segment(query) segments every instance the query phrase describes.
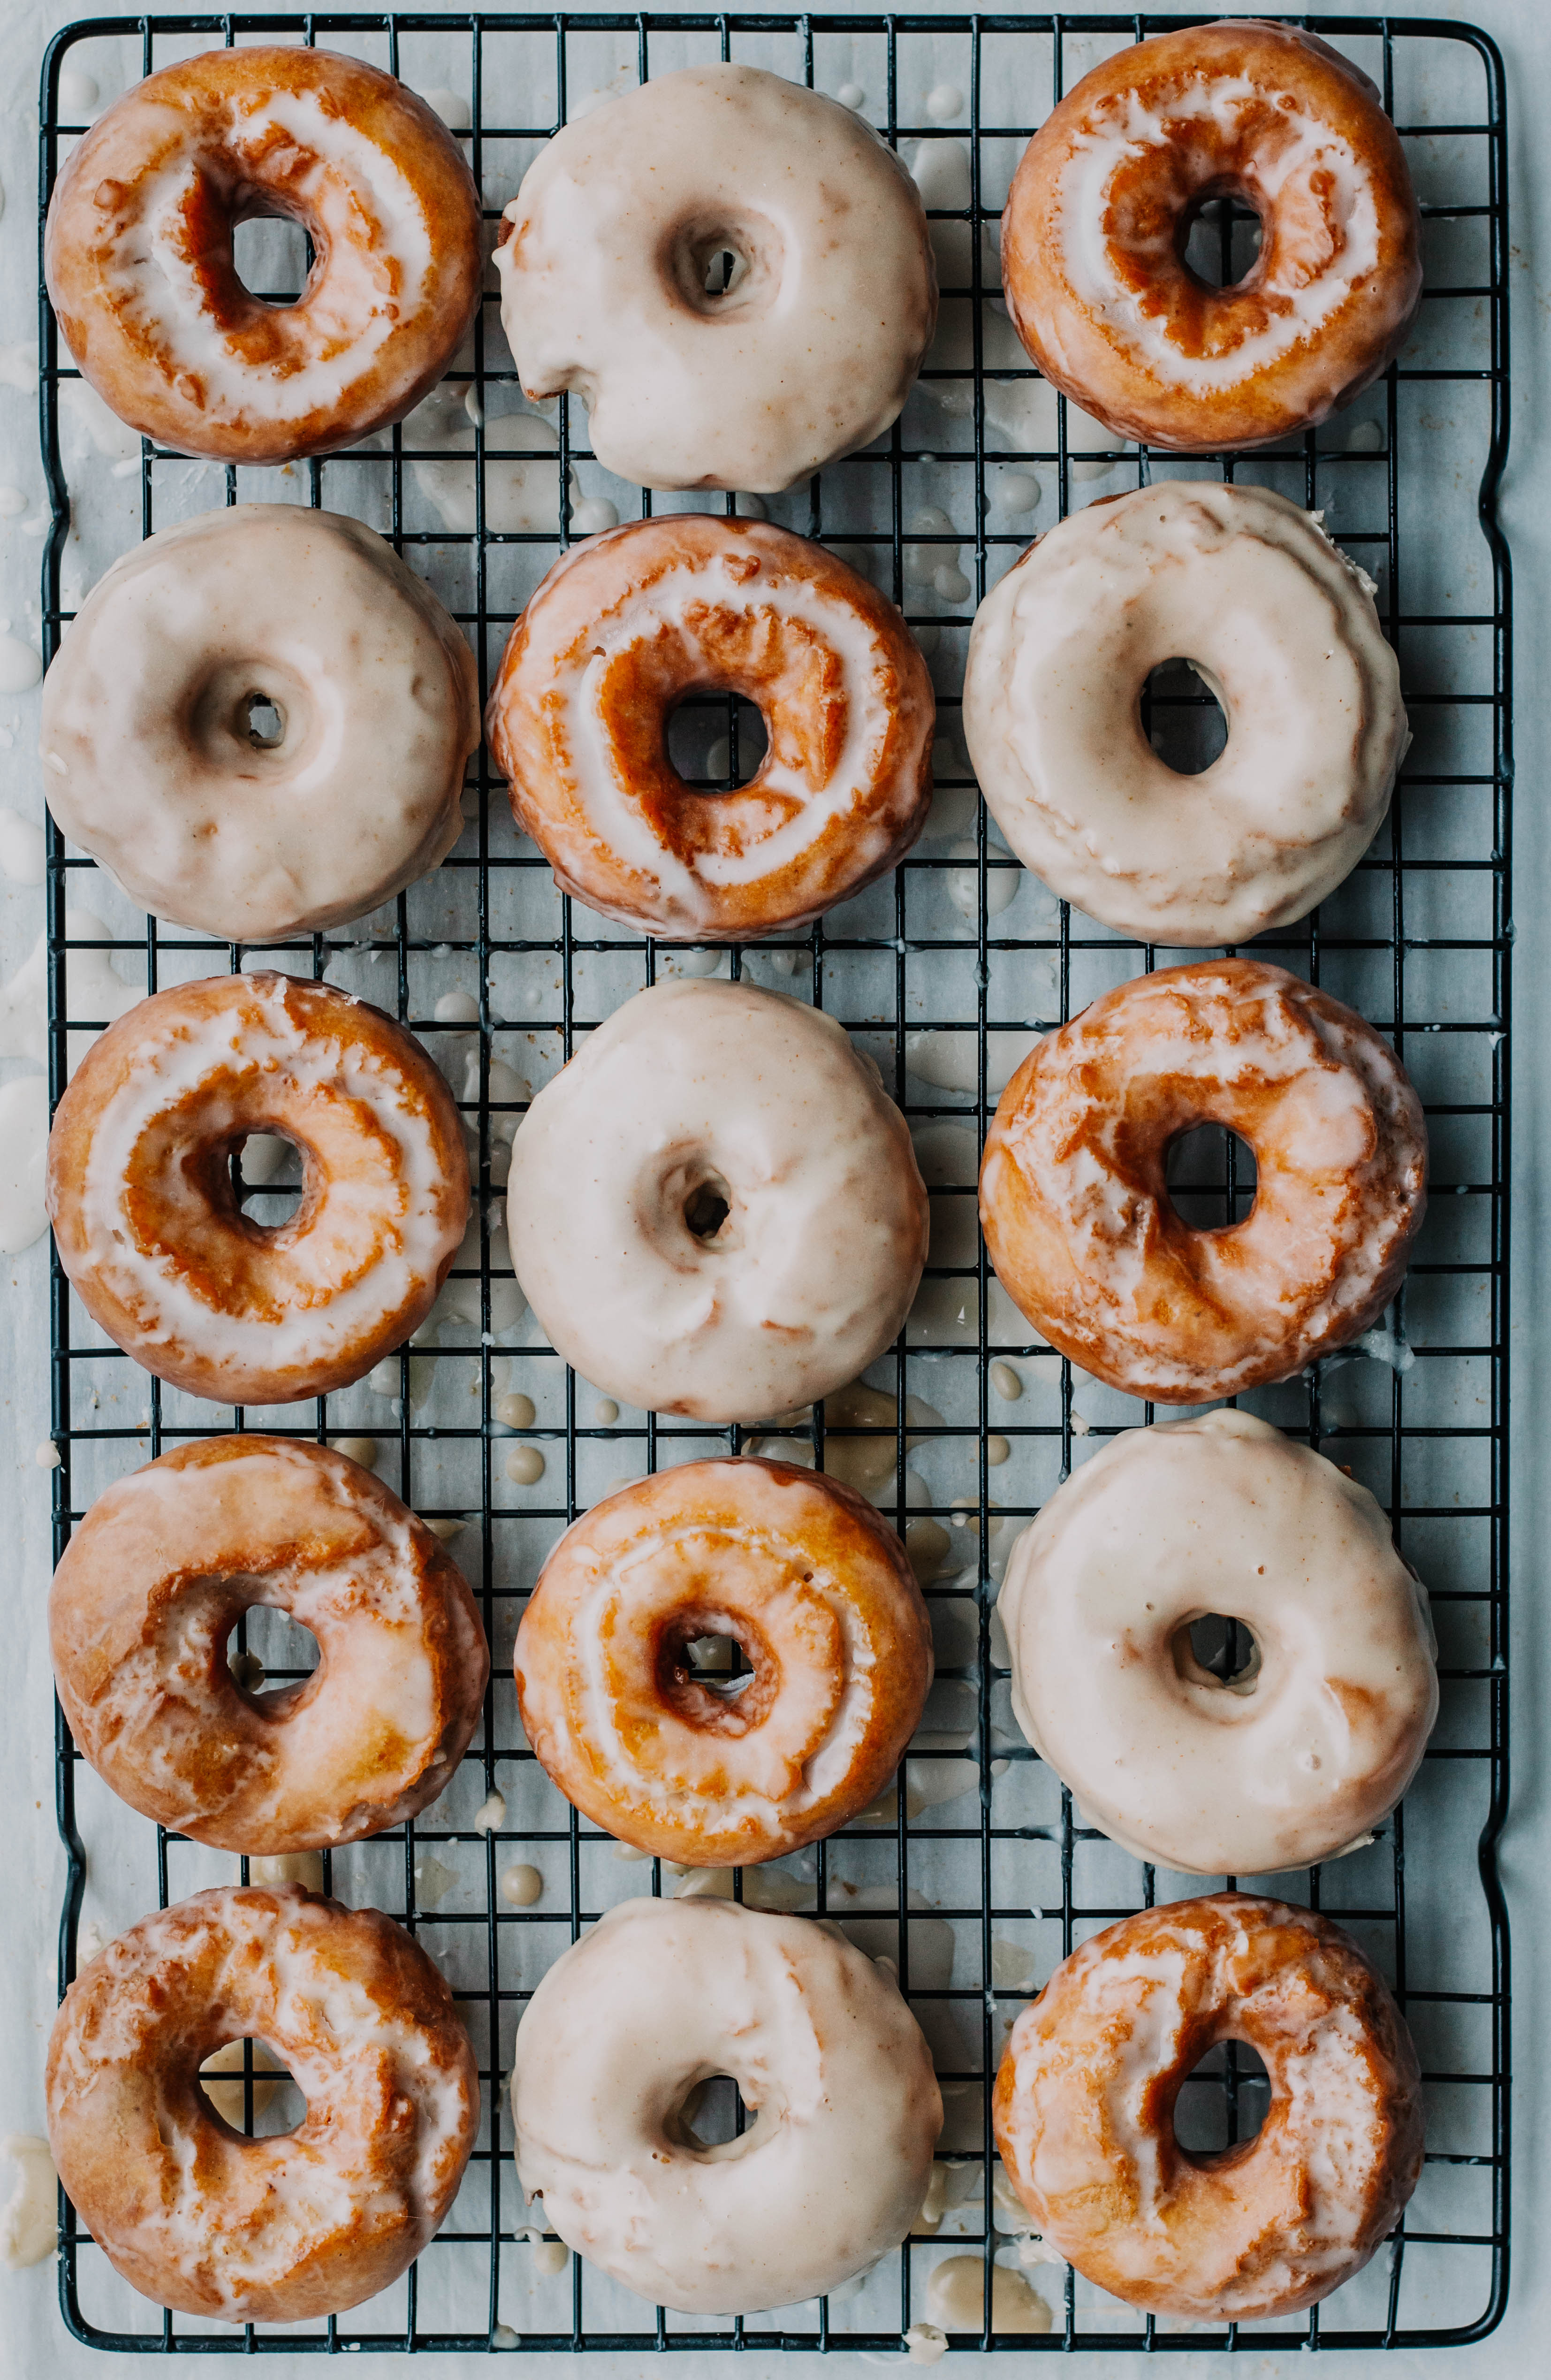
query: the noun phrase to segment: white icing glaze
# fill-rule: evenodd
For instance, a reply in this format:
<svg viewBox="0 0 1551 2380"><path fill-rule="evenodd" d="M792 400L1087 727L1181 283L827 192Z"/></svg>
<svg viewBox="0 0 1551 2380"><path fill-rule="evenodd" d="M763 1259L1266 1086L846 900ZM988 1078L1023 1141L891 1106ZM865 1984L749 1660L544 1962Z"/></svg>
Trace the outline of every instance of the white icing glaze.
<svg viewBox="0 0 1551 2380"><path fill-rule="evenodd" d="M713 1898L620 1903L546 1973L516 2035L512 2084L518 2168L527 2192L542 2192L546 2218L569 2246L647 2298L687 2312L736 2313L795 2303L836 2287L897 2244L921 2204L942 2108L927 2044L894 1985L831 1929L800 1917L756 1912ZM756 2120L736 2141L707 2150L674 2121L695 2083L716 2073L732 2075Z"/></svg>
<svg viewBox="0 0 1551 2380"><path fill-rule="evenodd" d="M1086 1817L1142 1858L1184 1874L1261 1875L1328 1858L1392 1809L1419 1764L1438 1705L1426 1592L1396 1553L1387 1519L1366 1489L1314 1452L1245 1413L1223 1410L1199 1419L1124 1433L1060 1487L1015 1547L999 1604L1012 1656L1013 1710L1027 1738L1077 1795ZM1230 1688L1197 1667L1181 1633L1209 1611L1240 1620L1254 1634L1261 1663L1253 1680Z"/></svg>
<svg viewBox="0 0 1551 2380"><path fill-rule="evenodd" d="M1076 297L1098 317L1118 346L1132 352L1165 382L1203 400L1232 390L1319 335L1362 291L1379 261L1379 227L1372 187L1372 167L1332 126L1300 110L1289 92L1269 99L1263 79L1242 74L1199 77L1178 84L1165 107L1149 109L1134 91L1095 102L1072 143L1072 153L1058 181L1057 240L1068 284ZM1220 142L1237 145L1255 125L1255 171L1266 205L1293 218L1325 220L1331 228L1330 251L1315 272L1303 249L1287 243L1256 289L1268 310L1264 326L1218 355L1189 353L1171 334L1170 319L1118 274L1109 237L1109 187L1118 166L1149 151L1188 154L1191 126L1207 128ZM1158 232L1159 254L1172 254L1175 229L1171 220Z"/></svg>
<svg viewBox="0 0 1551 2380"><path fill-rule="evenodd" d="M203 1842L268 1856L357 1840L417 1814L445 1787L472 1732L489 1665L477 1619L459 1576L398 1498L328 1449L259 1436L205 1441L193 1460L184 1449L116 1482L94 1503L60 1562L50 1596L51 1639L60 1691L79 1750L131 1805ZM257 1605L283 1611L318 1640L320 1663L309 1680L267 1694L239 1692L226 1665L225 1643L241 1612Z"/></svg>
<svg viewBox="0 0 1551 2380"><path fill-rule="evenodd" d="M228 994L194 1009L183 992L161 993L136 1009L133 1053L100 1088L79 1183L51 1182L50 1212L59 1231L63 1205L71 1208L67 1262L89 1269L137 1326L136 1354L152 1369L185 1354L242 1386L247 1402L285 1401L303 1391L299 1382L342 1364L352 1379L371 1367L405 1317L413 1316L462 1239L467 1196L450 1176L424 1086L401 1067L395 1052L347 1029L355 1002L323 985L299 989L283 976L261 972L227 979ZM270 1235L267 1289L242 1312L229 1310L183 1260L185 1238L206 1232L211 1210L181 1161L196 1138L208 1142L305 1116L309 1129L355 1159L345 1180L308 1158L302 1228ZM161 1211L159 1229L146 1230L130 1206L128 1174L149 1165Z"/></svg>
<svg viewBox="0 0 1551 2380"><path fill-rule="evenodd" d="M1061 896L1138 940L1186 947L1234 943L1303 916L1349 875L1384 817L1409 735L1395 657L1380 628L1369 585L1305 512L1266 489L1183 481L1160 483L1072 516L1039 540L981 604L972 634L963 699L964 735L987 802L1015 854ZM1205 772L1182 777L1149 748L1137 704L1149 670L1170 658L1189 658L1219 698L1229 721L1228 747Z"/></svg>
<svg viewBox="0 0 1551 2380"><path fill-rule="evenodd" d="M722 63L668 75L564 128L539 154L505 214L495 260L502 277L503 326L530 398L577 389L589 408L592 448L607 468L650 487L778 490L880 434L899 413L932 334L937 288L923 210L904 168L865 123L833 101L757 68ZM704 295L706 267L724 250L744 261L723 298Z"/></svg>
<svg viewBox="0 0 1551 2380"><path fill-rule="evenodd" d="M451 2201L473 2142L479 2101L474 2058L440 1978L419 1949L376 1912L351 1912L288 1886L273 1890L211 1890L148 1917L109 1945L68 1993L54 2029L48 2072L49 2135L70 2194L111 2262L156 2301L234 2322L288 2320L345 2308L388 2285L430 2237ZM213 2117L197 2085L198 2067L208 2051L236 2036L260 2036L280 2053L309 2107L297 2131L270 2139L236 2140Z"/></svg>
<svg viewBox="0 0 1551 2380"><path fill-rule="evenodd" d="M464 759L479 741L474 660L437 598L371 530L357 521L289 504L243 504L163 529L120 562L91 593L67 635L45 685L40 730L48 800L60 827L152 914L233 941L281 939L360 917L438 864L458 837ZM248 733L248 697L264 693L282 715L281 741L257 748Z"/></svg>
<svg viewBox="0 0 1551 2380"><path fill-rule="evenodd" d="M591 1382L628 1404L713 1420L754 1419L802 1405L855 1378L899 1330L926 1257L927 1201L902 1119L833 1019L749 984L690 978L656 986L629 1001L583 1042L563 1073L539 1093L515 1140L507 1212L514 1263L526 1295L556 1348ZM732 1209L712 1241L692 1235L684 1208L699 1185L721 1180Z"/></svg>

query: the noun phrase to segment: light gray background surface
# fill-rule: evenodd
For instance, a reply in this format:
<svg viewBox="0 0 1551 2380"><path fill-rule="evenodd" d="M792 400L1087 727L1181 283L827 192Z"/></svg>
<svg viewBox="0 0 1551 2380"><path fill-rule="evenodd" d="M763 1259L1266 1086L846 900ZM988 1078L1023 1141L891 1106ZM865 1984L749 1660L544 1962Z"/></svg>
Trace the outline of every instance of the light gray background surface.
<svg viewBox="0 0 1551 2380"><path fill-rule="evenodd" d="M1542 1181L1548 1056L1541 991L1551 972L1551 828L1544 795L1549 759L1546 642L1551 622L1551 445L1545 415L1551 346L1551 13L1541 0L1480 0L1471 12L1417 3L1417 16L1473 15L1507 54L1510 111L1514 437L1502 508L1515 559L1518 673L1513 1348L1514 1797L1501 1859L1514 1921L1516 2093L1513 2287L1507 2323L1487 2344L1449 2355L1387 2358L1387 2369L1524 2380L1551 2371L1551 2191L1545 2168L1551 2140L1545 1999L1551 1974L1551 1817L1547 1808L1545 1713L1551 1686L1544 1547L1551 1540L1551 1480L1541 1423L1551 1391L1551 1268ZM0 1262L0 1520L6 1544L0 1660L6 1688L0 1755L0 2131L42 2131L42 2065L55 2008L55 1927L64 1867L53 1819L52 1691L43 1614L50 1569L49 1479L33 1457L49 1427L47 1246ZM55 28L91 11L65 0L0 0L0 342L31 337L36 322L36 95L42 49ZM0 525L0 613L15 634L37 641L39 542L23 532L44 504L32 397L0 384L0 480L28 492L27 512ZM58 2318L53 2261L18 2275L0 2272L0 2374L4 2380L73 2380L110 2365L66 2338ZM0 801L29 818L42 818L34 691L0 700ZM0 984L33 948L42 923L42 892L0 881ZM766 2380L815 2380L820 2359L749 2356ZM263 2369L282 2380L318 2371L314 2358L266 2357ZM1290 2369L1294 2359L1248 2350L1238 2368L1263 2374ZM1168 2360L1182 2380L1218 2361L1195 2354ZM230 2371L228 2358L178 2358L182 2371ZM435 2358L435 2369L455 2380L475 2360ZM663 2359L617 2358L629 2372L661 2369ZM1143 2358L1127 2354L1099 2367L1140 2371ZM1335 2354L1331 2370L1345 2376L1363 2359ZM685 2373L707 2367L700 2356L670 2359ZM0 1060L0 1081L26 1069ZM536 2380L551 2367L526 2361Z"/></svg>

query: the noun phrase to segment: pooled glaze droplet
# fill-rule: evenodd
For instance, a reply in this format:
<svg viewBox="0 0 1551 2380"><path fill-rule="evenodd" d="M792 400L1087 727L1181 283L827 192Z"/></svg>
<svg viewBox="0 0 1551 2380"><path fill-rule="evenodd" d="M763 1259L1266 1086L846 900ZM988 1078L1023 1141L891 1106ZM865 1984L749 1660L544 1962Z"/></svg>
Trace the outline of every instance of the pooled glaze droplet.
<svg viewBox="0 0 1551 2380"><path fill-rule="evenodd" d="M505 1427L515 1429L531 1427L536 1418L536 1410L532 1398L519 1391L514 1391L503 1395L495 1401L494 1411L496 1419Z"/></svg>
<svg viewBox="0 0 1551 2380"><path fill-rule="evenodd" d="M0 693L10 695L28 691L41 680L42 674L42 655L30 646L9 635L0 636Z"/></svg>
<svg viewBox="0 0 1551 2380"><path fill-rule="evenodd" d="M49 1125L47 1083L42 1075L27 1075L0 1086L0 1253L17 1255L41 1237L48 1227L44 1201L44 1171Z"/></svg>
<svg viewBox="0 0 1551 2380"><path fill-rule="evenodd" d="M576 534L586 536L603 533L618 526L619 516L615 504L606 497L585 498L572 506L571 526Z"/></svg>
<svg viewBox="0 0 1551 2380"><path fill-rule="evenodd" d="M331 1441L333 1450L368 1470L374 1470L378 1458L378 1443L373 1438L362 1436L339 1438Z"/></svg>
<svg viewBox="0 0 1551 2380"><path fill-rule="evenodd" d="M295 1884L320 1894L324 1888L323 1855L318 1850L287 1853L252 1856L248 1861L249 1880L252 1885L272 1887L285 1884Z"/></svg>
<svg viewBox="0 0 1551 2380"><path fill-rule="evenodd" d="M478 1025L479 1018L479 1006L473 995L464 990L454 990L442 994L436 1001L432 1014L437 1022Z"/></svg>
<svg viewBox="0 0 1551 2380"><path fill-rule="evenodd" d="M544 1888L544 1879L539 1870L531 1864L519 1863L506 1869L500 1879L500 1888L503 1899L515 1907L530 1907L540 1898Z"/></svg>
<svg viewBox="0 0 1551 2380"><path fill-rule="evenodd" d="M1010 1363L1000 1359L991 1364L988 1373L989 1385L1000 1398L1008 1402L1015 1402L1022 1396L1024 1385L1021 1377Z"/></svg>
<svg viewBox="0 0 1551 2380"><path fill-rule="evenodd" d="M954 86L944 83L938 85L928 93L926 103L927 113L933 122L943 123L954 120L963 111L964 103L962 91Z"/></svg>
<svg viewBox="0 0 1551 2380"><path fill-rule="evenodd" d="M458 93L443 89L434 89L419 93L425 102L450 129L455 132L468 131L473 124L469 103Z"/></svg>
<svg viewBox="0 0 1551 2380"><path fill-rule="evenodd" d="M18 2271L40 2263L55 2250L57 2241L56 2192L57 2178L47 2141L37 2136L11 2133L0 2138L0 2154L15 2162L18 2175L10 2197L0 2214L0 2265Z"/></svg>
<svg viewBox="0 0 1551 2380"><path fill-rule="evenodd" d="M859 110L865 103L866 95L864 87L855 81L847 81L840 86L835 95L839 103L854 110Z"/></svg>
<svg viewBox="0 0 1551 2380"><path fill-rule="evenodd" d="M506 1816L506 1803L504 1796L498 1791L492 1789L475 1813L471 1824L474 1830L489 1833L499 1831L504 1824Z"/></svg>
<svg viewBox="0 0 1551 2380"><path fill-rule="evenodd" d="M545 1469L544 1454L535 1446L522 1445L514 1448L506 1456L504 1467L506 1478L520 1486L533 1486L542 1476Z"/></svg>

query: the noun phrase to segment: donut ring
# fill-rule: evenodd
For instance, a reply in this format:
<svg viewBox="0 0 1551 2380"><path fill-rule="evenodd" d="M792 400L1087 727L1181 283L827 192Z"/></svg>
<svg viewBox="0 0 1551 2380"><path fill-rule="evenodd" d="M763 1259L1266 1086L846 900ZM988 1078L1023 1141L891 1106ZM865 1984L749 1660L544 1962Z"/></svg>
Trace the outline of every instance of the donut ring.
<svg viewBox="0 0 1551 2380"><path fill-rule="evenodd" d="M433 2237L456 2194L475 2138L480 2107L477 2061L446 1984L422 1949L392 1920L292 1887L207 1890L140 1921L97 1956L70 1986L53 2026L45 2079L49 2142L64 2187L116 2272L155 2304L232 2323L290 2323L345 2311L390 2286ZM279 2053L308 2100L305 2120L287 2135L246 2139L215 2114L198 2082L201 2062L233 2037L258 2037Z"/></svg>
<svg viewBox="0 0 1551 2380"><path fill-rule="evenodd" d="M50 805L59 827L153 915L237 943L283 940L364 917L438 864L459 836L464 761L479 743L478 675L472 654L436 596L370 528L353 519L287 504L241 504L161 530L118 562L84 601L44 684L41 735ZM269 701L280 717L279 734L264 741L250 722L254 698Z"/></svg>
<svg viewBox="0 0 1551 2380"><path fill-rule="evenodd" d="M514 1268L536 1318L564 1361L620 1402L719 1423L769 1418L849 1385L897 1336L913 1300L927 1250L928 1207L903 1119L833 1018L746 982L683 978L659 983L619 1007L534 1099L515 1137L506 1212Z"/></svg>
<svg viewBox="0 0 1551 2380"><path fill-rule="evenodd" d="M973 625L963 695L963 734L988 805L1014 853L1061 897L1141 941L1184 947L1236 943L1303 917L1345 879L1369 844L1386 812L1409 735L1396 657L1381 632L1370 582L1326 537L1315 518L1269 490L1174 480L1097 502L1040 538L984 601ZM1154 666L1185 655L1219 699L1230 724L1227 748L1205 771L1182 778L1153 751L1142 729L1138 698Z"/></svg>
<svg viewBox="0 0 1551 2380"><path fill-rule="evenodd" d="M542 1767L570 1802L614 1838L690 1867L734 1864L777 1858L831 1833L866 1807L891 1779L920 1718L934 1672L929 1615L898 1536L858 1494L838 1482L790 1464L744 1458L684 1463L608 1497L572 1524L547 1559L519 1625L514 1666L524 1730ZM735 1639L752 1666L752 1679L730 1695L691 1670L687 1647L708 1634Z"/></svg>
<svg viewBox="0 0 1551 2380"><path fill-rule="evenodd" d="M275 1855L356 1840L413 1817L445 1789L477 1726L489 1671L488 1648L468 1586L432 1533L369 1472L325 1446L247 1433L186 1443L107 1488L79 1524L55 1572L48 1608L57 1692L77 1746L119 1797L147 1816L205 1843L249 1854ZM253 1694L236 1685L224 1654L231 1629L257 1603L287 1612L319 1640L320 1666L307 1682Z"/></svg>
<svg viewBox="0 0 1551 2380"><path fill-rule="evenodd" d="M931 801L932 682L901 613L859 576L820 546L768 524L679 515L627 525L572 548L548 574L514 628L487 710L488 737L520 829L540 844L560 887L616 921L655 933L736 942L809 922L894 867L922 831ZM763 711L769 747L754 778L737 792L705 793L687 786L667 756L667 719L685 694L716 689L745 695Z"/></svg>
<svg viewBox="0 0 1551 2380"><path fill-rule="evenodd" d="M516 2162L525 2192L542 2193L546 2219L573 2250L649 2301L687 2313L736 2313L796 2303L836 2288L896 2246L921 2208L943 2114L927 2043L892 1980L830 1926L705 1899L671 1901L639 1899L614 1905L544 1973L518 2026L511 2076ZM700 2080L731 2075L756 2122L721 2147L703 2147L685 2121L685 2104Z"/></svg>
<svg viewBox="0 0 1551 2380"><path fill-rule="evenodd" d="M285 1403L349 1385L410 1336L429 1314L467 1229L468 1164L457 1110L442 1078L413 1037L377 1009L332 987L265 971L207 979L159 992L129 1011L91 1046L58 1106L48 1147L46 1202L62 1265L93 1320L142 1366L187 1392L227 1403ZM235 1203L228 1160L250 1132L286 1136L302 1153L302 1200L289 1221L269 1230L248 1220Z"/></svg>
<svg viewBox="0 0 1551 2380"><path fill-rule="evenodd" d="M1198 2323L1246 2322L1295 2313L1326 2297L1367 2264L1410 2199L1422 2171L1424 2112L1416 2052L1388 1990L1352 1939L1316 1912L1234 1892L1147 1909L1084 1941L1014 2023L997 2079L993 2105L996 2143L1012 2187L1050 2243L1089 2280L1132 2305ZM1229 2039L1248 2042L1266 2062L1271 2105L1254 2140L1214 2155L1180 2148L1172 2119L1180 2088L1208 2050Z"/></svg>
<svg viewBox="0 0 1551 2380"><path fill-rule="evenodd" d="M502 279L502 321L527 397L540 400L574 388L588 405L592 451L606 468L648 488L779 491L882 434L900 414L932 337L937 313L936 270L921 199L903 163L849 107L759 68L725 63L670 73L564 127L542 148L504 214L494 261ZM721 295L707 289L712 267L730 251L737 265Z"/></svg>
<svg viewBox="0 0 1551 2380"><path fill-rule="evenodd" d="M1388 1519L1366 1489L1324 1458L1244 1412L1219 1408L1202 1418L1123 1432L1061 1485L1013 1548L999 1605L1010 1648L1013 1710L1028 1740L1078 1798L1085 1818L1142 1859L1181 1873L1258 1876L1318 1863L1362 1840L1396 1805L1418 1767L1439 1706L1427 1592L1396 1550ZM1251 1665L1230 1682L1202 1668L1191 1651L1190 1624L1212 1611L1240 1621L1254 1640Z"/></svg>
<svg viewBox="0 0 1551 2380"><path fill-rule="evenodd" d="M1123 48L1086 75L1048 116L1020 162L1001 221L1001 264L1008 308L1024 346L1048 380L1116 433L1181 453L1266 445L1321 421L1378 377L1400 349L1422 300L1421 222L1402 147L1369 79L1315 34L1250 18L1181 30ZM1258 259L1238 283L1219 288L1202 281L1184 261L1190 228L1204 200L1230 193L1256 210L1264 233Z"/></svg>
<svg viewBox="0 0 1551 2380"><path fill-rule="evenodd" d="M1420 1101L1387 1043L1356 1013L1278 967L1227 958L1157 972L1121 985L1036 1047L1004 1091L986 1143L980 1175L980 1215L991 1263L1014 1304L1053 1346L1115 1388L1165 1403L1201 1403L1287 1378L1366 1330L1397 1292L1425 1208L1426 1135ZM1221 1124L1251 1145L1258 1183L1250 1216L1230 1229L1193 1230L1177 1214L1167 1187L1167 1150L1177 1137L1206 1121Z"/></svg>
<svg viewBox="0 0 1551 2380"><path fill-rule="evenodd" d="M85 378L124 422L181 453L247 464L276 464L349 444L406 415L439 380L475 319L481 279L479 197L462 152L432 110L393 77L356 59L308 47L213 50L151 74L106 110L69 155L50 199L43 251L47 287L66 343ZM287 217L306 228L316 260L296 303L273 304L247 290L233 262L234 226L257 215Z"/></svg>

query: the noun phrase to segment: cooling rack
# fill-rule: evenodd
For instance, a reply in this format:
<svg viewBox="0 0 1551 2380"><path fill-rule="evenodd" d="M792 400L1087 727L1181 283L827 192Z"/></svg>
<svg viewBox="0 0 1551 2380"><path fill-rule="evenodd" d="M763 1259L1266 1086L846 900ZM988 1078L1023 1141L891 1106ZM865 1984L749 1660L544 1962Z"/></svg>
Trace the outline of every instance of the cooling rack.
<svg viewBox="0 0 1551 2380"><path fill-rule="evenodd" d="M429 15L358 11L96 18L60 32L42 68L42 200L91 101L200 47L277 38L351 50L415 81L459 129L492 223L539 145L568 115L670 67L732 55L842 95L913 160L932 217L945 300L937 346L891 435L767 507L774 518L840 547L906 610L939 691L939 791L928 834L896 874L805 934L731 953L634 940L561 897L478 756L460 844L436 874L360 925L254 953L145 921L50 825L46 900L52 1096L108 1006L255 957L357 990L406 1022L441 1060L465 1102L480 1210L432 1333L343 1395L247 1416L166 1390L107 1344L53 1270L55 1548L105 1483L189 1436L253 1425L372 1442L378 1472L446 1532L480 1599L497 1672L460 1779L421 1821L321 1861L328 1888L397 1915L448 1973L480 2056L484 2120L467 2183L443 2231L398 2289L353 2313L283 2331L219 2329L154 2310L125 2288L62 2200L61 2301L71 2335L101 2350L161 2352L783 2348L900 2355L903 2330L943 2303L933 2268L957 2256L951 2351L1441 2347L1484 2336L1507 2302L1508 1925L1493 1861L1507 1786L1507 1339L1510 747L1509 560L1493 512L1508 433L1507 170L1503 65L1490 39L1468 24L1322 16L1317 27L1370 72L1403 137L1425 215L1426 300L1404 359L1345 417L1275 455L1180 463L1112 443L1032 373L999 307L994 224L1018 153L1054 98L1101 55L1178 18ZM977 804L957 723L965 635L976 601L1039 528L1152 473L1270 483L1313 508L1375 579L1416 734L1389 821L1351 880L1312 918L1255 946L1356 1004L1393 1038L1426 1103L1434 1152L1433 1205L1402 1300L1361 1351L1244 1402L1365 1479L1434 1593L1444 1709L1418 1783L1374 1843L1273 1887L1338 1914L1393 1981L1417 2039L1428 2088L1427 2168L1402 2225L1365 2274L1297 2322L1175 2331L1108 2299L1029 2242L995 2176L987 2091L1011 2017L1078 1939L1127 1912L1194 1888L1133 1861L1093 1829L1017 1733L993 1599L1012 1536L1072 1465L1154 1411L1103 1389L1031 1336L991 1277L974 1220L975 1155L999 1089L1030 1039L1113 982L1179 956L1098 929L1016 869ZM521 2196L502 2091L520 2009L550 1961L613 1900L687 1883L659 1863L627 1864L549 1789L521 1735L508 1669L516 1617L549 1544L614 1478L771 1438L618 1411L548 1352L513 1280L500 1220L507 1147L530 1092L622 997L665 974L729 971L824 1004L846 1023L907 1113L933 1196L933 1260L906 1333L857 1395L779 1425L783 1449L864 1482L907 1533L934 1610L939 1679L897 1793L815 1852L731 1883L739 1897L829 1914L895 1967L936 2054L948 2111L932 2214L874 2274L824 2301L724 2322L655 2312L563 2250ZM386 533L465 623L487 689L515 613L568 537L633 514L735 499L647 498L596 466L579 407L523 407L492 294L439 400L366 447L281 473L202 467L126 437L90 404L40 295L41 434L53 505L42 600L50 658L90 577L154 528L224 502L288 500L355 513ZM154 1905L237 1876L238 1864L131 1817L82 1764L58 1718L58 1824L69 1858L59 1971ZM1186 2085L1180 2133L1201 2149L1247 2136L1264 2106L1253 2055L1230 2048ZM1153 740L1187 774L1220 747L1224 723L1198 679L1169 664L1144 698ZM1193 1220L1230 1220L1254 1195L1246 1150L1210 1133L1182 1143L1173 1186ZM752 718L710 697L674 719L674 758L707 785L748 774ZM242 227L238 268L277 302L296 294L309 260L291 226ZM252 1613L231 1650L276 1682L306 1673L310 1645L274 1614ZM1243 271L1254 224L1225 200L1205 210L1189 253L1212 278ZM233 2085L248 2129L284 2129L300 2105L264 2078L249 2044ZM297 1192L250 1144L239 1190L256 1220L279 1220ZM743 2119L725 2085L695 2120L713 2139ZM1245 1646L1209 1622L1200 1648L1229 1675Z"/></svg>

